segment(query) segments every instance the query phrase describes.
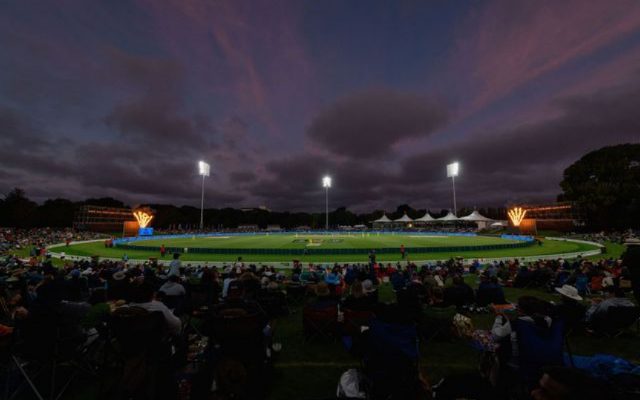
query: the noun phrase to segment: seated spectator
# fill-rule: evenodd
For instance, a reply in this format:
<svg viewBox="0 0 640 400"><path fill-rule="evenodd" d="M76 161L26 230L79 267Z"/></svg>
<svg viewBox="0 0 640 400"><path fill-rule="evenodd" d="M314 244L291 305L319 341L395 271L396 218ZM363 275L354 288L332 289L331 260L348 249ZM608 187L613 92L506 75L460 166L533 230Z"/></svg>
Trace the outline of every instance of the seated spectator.
<svg viewBox="0 0 640 400"><path fill-rule="evenodd" d="M586 312L585 320L588 324L595 325L602 323L606 324L606 322L610 309L616 307L635 307L634 303L626 297L624 291L614 287L610 287L605 290L606 299L599 302L595 302Z"/></svg>
<svg viewBox="0 0 640 400"><path fill-rule="evenodd" d="M378 291L371 280L370 279L366 279L362 281L362 285L363 291L367 300L372 304L373 304L377 303L378 299Z"/></svg>
<svg viewBox="0 0 640 400"><path fill-rule="evenodd" d="M401 271L397 270L392 273L390 280L394 290L397 291L401 290L406 284L407 280L403 273Z"/></svg>
<svg viewBox="0 0 640 400"><path fill-rule="evenodd" d="M585 315L586 309L580 302L583 298L578 294L578 290L574 287L569 285L564 285L560 288L555 289L561 296L561 303L557 305L555 311L558 317L564 321L567 330L574 331L582 328Z"/></svg>
<svg viewBox="0 0 640 400"><path fill-rule="evenodd" d="M86 329L90 329L99 327L101 323L106 322L107 319L111 311L109 304L107 302L106 290L101 288L93 291L90 296L88 302L91 307L81 322L82 326Z"/></svg>
<svg viewBox="0 0 640 400"><path fill-rule="evenodd" d="M498 281L496 277L489 277L486 273L481 275L481 282L477 291L476 296L476 303L480 306L485 306L489 304L506 304L506 302L503 290Z"/></svg>
<svg viewBox="0 0 640 400"><path fill-rule="evenodd" d="M528 286L531 283L532 275L528 268L526 266L522 266L516 275L515 279L514 280L513 287L519 288L523 288Z"/></svg>
<svg viewBox="0 0 640 400"><path fill-rule="evenodd" d="M545 302L533 296L523 296L518 299L517 316L513 322L502 312L496 312L496 317L491 332L497 342L502 343L501 350L503 355L512 367L518 367L518 340L513 323L519 323L532 324L543 330L550 330L553 321L551 317L547 315L547 308Z"/></svg>
<svg viewBox="0 0 640 400"><path fill-rule="evenodd" d="M327 284L325 282L321 282L316 285L315 290L316 298L313 302L309 304L309 307L318 309L323 308L333 307L337 306L337 301L330 291Z"/></svg>
<svg viewBox="0 0 640 400"><path fill-rule="evenodd" d="M162 313L167 324L168 331L173 335L178 335L180 332L182 324L180 319L174 315L170 309L160 301L155 300L153 287L147 283L143 283L134 285L131 290L131 296L132 302L128 305L142 308L150 312L158 311Z"/></svg>
<svg viewBox="0 0 640 400"><path fill-rule="evenodd" d="M239 280L242 286L243 296L244 300L255 300L256 297L261 287L260 280L251 272L247 271L240 276Z"/></svg>
<svg viewBox="0 0 640 400"><path fill-rule="evenodd" d="M473 304L475 301L474 291L469 285L465 283L462 276L456 275L453 279L453 285L445 289L444 294L444 300L446 304L451 305L455 305L458 309L466 305Z"/></svg>
<svg viewBox="0 0 640 400"><path fill-rule="evenodd" d="M107 295L109 300L129 300L129 288L130 284L128 279L124 271L118 271L112 274L111 279L108 280L107 285L108 290Z"/></svg>
<svg viewBox="0 0 640 400"><path fill-rule="evenodd" d="M236 280L236 276L235 272L231 271L230 271L225 279L223 280L222 297L225 298L227 297L229 286L232 282Z"/></svg>
<svg viewBox="0 0 640 400"><path fill-rule="evenodd" d="M344 301L343 300L342 306L344 309L348 309L356 311L368 311L372 309L373 304L367 297L364 291L362 283L358 280L355 280L350 288L350 293Z"/></svg>
<svg viewBox="0 0 640 400"><path fill-rule="evenodd" d="M421 333L428 338L432 338L439 336L445 338L450 337L451 329L453 322L453 317L457 312L455 306L445 303L444 298L444 289L437 287L432 290L429 305L423 308L419 322L419 328Z"/></svg>
<svg viewBox="0 0 640 400"><path fill-rule="evenodd" d="M175 275L170 275L167 282L162 285L159 289L159 291L164 293L167 296L184 296L186 292L185 288L180 282L180 277Z"/></svg>
<svg viewBox="0 0 640 400"><path fill-rule="evenodd" d="M329 287L332 292L335 292L335 289L341 282L340 276L337 271L337 267L326 273L324 280Z"/></svg>

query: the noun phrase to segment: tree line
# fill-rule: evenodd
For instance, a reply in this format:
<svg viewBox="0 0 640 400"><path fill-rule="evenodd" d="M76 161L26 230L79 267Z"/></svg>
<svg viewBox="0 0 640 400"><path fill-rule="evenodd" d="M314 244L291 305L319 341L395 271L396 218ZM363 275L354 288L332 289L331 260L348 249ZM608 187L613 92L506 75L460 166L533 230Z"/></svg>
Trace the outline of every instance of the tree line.
<svg viewBox="0 0 640 400"><path fill-rule="evenodd" d="M90 205L109 207L129 207L124 202L111 198L92 198L77 202L60 198L46 200L41 205L30 199L22 189L15 188L0 200L0 226L25 228L46 227L59 228L72 227L76 213L81 206ZM220 208L220 209L204 209L204 225L209 228L218 229L238 228L243 225L255 225L263 229L270 225L279 225L285 229L307 226L312 229L321 229L325 225L325 213L293 212L284 212L255 209ZM178 206L167 204L145 204L155 212L152 226L163 229L197 227L200 220L200 209L192 206ZM329 212L331 227L367 224L383 215L383 209L367 213L355 213L343 206ZM392 219L399 218L405 213L413 219L422 217L427 210L414 208L405 204L397 207L394 212L387 212L387 216ZM479 212L493 219L506 219L506 210L502 208L480 208ZM428 210L433 217L444 216L449 210ZM465 215L474 210L462 208L458 214Z"/></svg>
<svg viewBox="0 0 640 400"><path fill-rule="evenodd" d="M640 228L640 144L624 144L604 148L588 153L565 170L560 185L562 192L558 197L558 201L569 201L573 203L576 214L586 230L599 230ZM111 198L93 198L78 202L59 198L47 200L40 205L29 199L23 190L15 188L0 199L0 226L25 228L38 227L72 227L76 211L83 205L92 205L114 207L125 207L124 202ZM246 210L224 208L220 209L205 209L204 222L208 228L236 228L242 225L257 225L261 228L277 224L286 229L302 226L318 229L324 226L325 213L293 212L274 212L260 209ZM195 227L199 225L200 211L197 207L163 204L148 204L156 213L153 224L157 228L183 227L188 226ZM382 209L366 213L355 213L343 206L330 212L331 226L367 224L383 215ZM404 203L387 215L390 219L400 218L405 212L413 219L422 217L427 210L414 208ZM506 220L506 209L502 207L477 209L480 213L490 218L501 220ZM433 217L444 216L449 210L428 210ZM465 208L459 210L458 215L466 215L473 210Z"/></svg>

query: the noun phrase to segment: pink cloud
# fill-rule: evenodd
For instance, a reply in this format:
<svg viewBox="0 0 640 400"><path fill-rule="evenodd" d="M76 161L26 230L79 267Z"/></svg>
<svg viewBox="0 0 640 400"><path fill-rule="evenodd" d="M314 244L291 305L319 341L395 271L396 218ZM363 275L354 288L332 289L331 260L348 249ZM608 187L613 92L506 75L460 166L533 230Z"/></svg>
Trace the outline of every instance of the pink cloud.
<svg viewBox="0 0 640 400"><path fill-rule="evenodd" d="M457 45L450 60L454 73L467 79L462 83L466 92L471 94L468 105L472 111L478 110L543 75L558 69L577 59L591 54L640 29L640 3L633 0L624 0L605 2L577 0L557 1L516 2L505 0L496 0L471 14L458 33Z"/></svg>
<svg viewBox="0 0 640 400"><path fill-rule="evenodd" d="M198 89L205 91L212 87L211 94L218 96L222 94L231 96L237 107L236 112L248 112L267 128L270 134L278 136L282 130L277 118L288 113L292 99L313 92L311 76L313 72L299 28L298 7L278 2L262 2L242 3L230 1L178 0L160 3L151 1L145 3L143 8L151 14L156 35L161 45L180 59L195 62L189 68L198 71L198 77L203 87ZM294 108L307 109L308 101L298 101Z"/></svg>

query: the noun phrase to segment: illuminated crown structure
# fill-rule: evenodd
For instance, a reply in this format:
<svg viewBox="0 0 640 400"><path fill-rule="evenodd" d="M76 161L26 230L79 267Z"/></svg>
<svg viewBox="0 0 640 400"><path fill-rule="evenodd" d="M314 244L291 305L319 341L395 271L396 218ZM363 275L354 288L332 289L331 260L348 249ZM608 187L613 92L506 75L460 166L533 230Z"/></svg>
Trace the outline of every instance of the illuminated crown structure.
<svg viewBox="0 0 640 400"><path fill-rule="evenodd" d="M514 227L519 227L526 214L527 210L524 209L520 207L515 207L508 211L508 215Z"/></svg>

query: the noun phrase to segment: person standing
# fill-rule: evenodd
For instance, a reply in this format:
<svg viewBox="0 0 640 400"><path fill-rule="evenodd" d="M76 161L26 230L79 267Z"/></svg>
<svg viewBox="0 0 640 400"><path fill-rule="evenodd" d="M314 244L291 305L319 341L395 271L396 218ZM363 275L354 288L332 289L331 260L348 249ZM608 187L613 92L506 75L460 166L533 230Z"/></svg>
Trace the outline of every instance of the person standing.
<svg viewBox="0 0 640 400"><path fill-rule="evenodd" d="M622 257L622 265L628 268L630 279L632 283L632 289L636 300L640 305L640 239L634 238L630 238L625 241L626 250Z"/></svg>
<svg viewBox="0 0 640 400"><path fill-rule="evenodd" d="M404 244L401 244L400 248L401 258L404 260L406 256L405 252L405 248Z"/></svg>
<svg viewBox="0 0 640 400"><path fill-rule="evenodd" d="M163 259L166 253L166 249L164 244L162 244L160 248L160 254Z"/></svg>
<svg viewBox="0 0 640 400"><path fill-rule="evenodd" d="M178 253L174 253L173 255L173 259L170 264L170 268L168 276L179 276L180 274L181 261L179 260L180 254Z"/></svg>

